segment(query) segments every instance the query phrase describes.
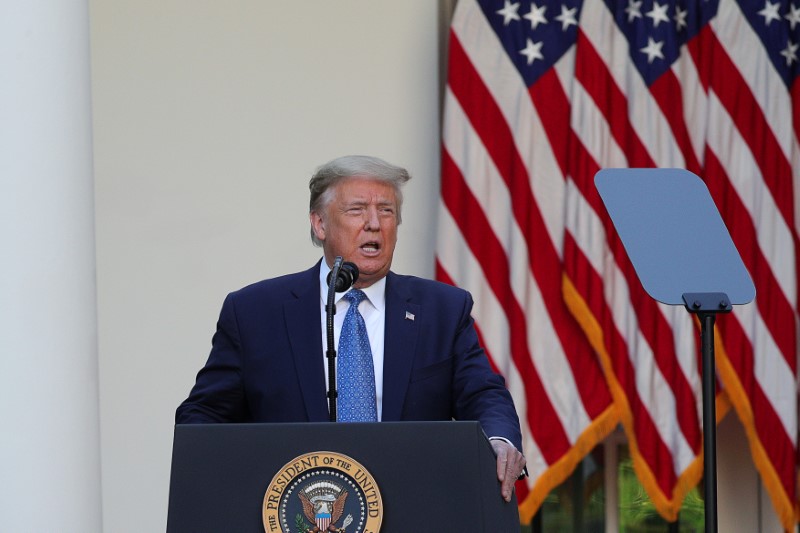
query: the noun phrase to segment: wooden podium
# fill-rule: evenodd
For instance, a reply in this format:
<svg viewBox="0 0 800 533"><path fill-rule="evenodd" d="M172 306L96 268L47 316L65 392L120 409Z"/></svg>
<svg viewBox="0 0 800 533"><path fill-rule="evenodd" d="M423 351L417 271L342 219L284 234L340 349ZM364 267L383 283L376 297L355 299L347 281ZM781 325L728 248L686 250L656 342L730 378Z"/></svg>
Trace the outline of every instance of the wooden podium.
<svg viewBox="0 0 800 533"><path fill-rule="evenodd" d="M317 496L317 508L330 509L336 496L344 492L351 510L362 496L369 514L381 508L380 531L387 533L411 531L419 533L453 531L518 532L520 528L516 497L508 504L501 498L493 451L478 422L420 422L179 425L175 426L167 533L238 532L269 533L302 531L301 522L313 528L310 507L303 516L301 499L314 499L314 477L332 473L344 482L336 493L337 483L317 482L318 488L333 487L327 495ZM333 514L335 528L347 523L346 532L374 532L371 524L360 526L358 511L348 511L344 521ZM329 459L338 455L346 456L347 461ZM285 522L276 519L274 513L283 513ZM372 479L362 484L365 473Z"/></svg>

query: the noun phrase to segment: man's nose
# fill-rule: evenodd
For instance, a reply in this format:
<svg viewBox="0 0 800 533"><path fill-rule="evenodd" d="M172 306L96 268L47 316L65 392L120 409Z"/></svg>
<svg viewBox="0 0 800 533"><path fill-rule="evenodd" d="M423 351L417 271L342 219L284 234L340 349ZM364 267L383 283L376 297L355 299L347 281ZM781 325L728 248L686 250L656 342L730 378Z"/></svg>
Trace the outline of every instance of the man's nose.
<svg viewBox="0 0 800 533"><path fill-rule="evenodd" d="M376 230L380 227L379 221L378 212L376 207L368 207L365 212L365 230Z"/></svg>

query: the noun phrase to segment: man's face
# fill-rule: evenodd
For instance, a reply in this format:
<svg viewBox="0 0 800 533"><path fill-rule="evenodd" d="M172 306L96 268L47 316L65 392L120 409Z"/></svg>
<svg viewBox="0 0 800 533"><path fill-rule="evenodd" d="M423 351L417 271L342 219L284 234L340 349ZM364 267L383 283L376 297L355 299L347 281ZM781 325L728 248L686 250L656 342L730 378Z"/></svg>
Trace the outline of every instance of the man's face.
<svg viewBox="0 0 800 533"><path fill-rule="evenodd" d="M389 271L397 239L397 202L394 188L390 184L365 178L355 177L342 180L331 189L333 197L327 206L323 207L322 213L312 212L310 216L312 226L317 237L322 241L326 262L332 267L335 256L342 256L344 260L355 263L359 270L359 277L355 287L359 288L368 287L386 275Z"/></svg>

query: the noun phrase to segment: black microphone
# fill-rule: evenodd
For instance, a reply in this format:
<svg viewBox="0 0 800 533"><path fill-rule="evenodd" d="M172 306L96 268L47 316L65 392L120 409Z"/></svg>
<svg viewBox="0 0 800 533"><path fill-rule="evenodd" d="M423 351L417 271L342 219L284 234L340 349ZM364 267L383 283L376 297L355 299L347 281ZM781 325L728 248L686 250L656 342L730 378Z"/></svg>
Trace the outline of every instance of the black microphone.
<svg viewBox="0 0 800 533"><path fill-rule="evenodd" d="M351 262L344 262L338 271L335 283L335 292L343 292L349 289L357 280L359 276L359 271L357 266ZM326 282L330 284L332 273L333 275L333 269L327 276Z"/></svg>
<svg viewBox="0 0 800 533"><path fill-rule="evenodd" d="M336 386L336 351L334 345L334 316L336 309L334 301L336 292L342 292L347 290L358 280L359 270L353 262L343 262L342 256L336 256L331 271L328 275L326 280L328 287L326 311L326 331L327 345L326 356L328 360L328 375L329 381L328 385L329 415L331 422L337 422L337 400L338 392ZM335 280L331 279L335 273Z"/></svg>

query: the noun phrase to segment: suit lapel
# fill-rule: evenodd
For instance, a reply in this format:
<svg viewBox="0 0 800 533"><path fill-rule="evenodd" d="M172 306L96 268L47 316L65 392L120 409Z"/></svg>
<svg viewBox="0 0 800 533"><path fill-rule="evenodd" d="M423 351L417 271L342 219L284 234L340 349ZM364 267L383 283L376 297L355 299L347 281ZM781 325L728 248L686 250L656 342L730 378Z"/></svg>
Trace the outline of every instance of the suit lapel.
<svg viewBox="0 0 800 533"><path fill-rule="evenodd" d="M418 334L418 322L421 317L419 305L410 302L411 296L406 289L403 278L390 272L387 277L386 290L386 321L385 325L382 421L395 421L400 420L410 377Z"/></svg>
<svg viewBox="0 0 800 533"><path fill-rule="evenodd" d="M301 283L290 289L297 299L289 300L284 305L285 319L297 375L304 400L308 421L326 421L330 418L325 394L326 390L320 321L319 263L306 273L309 274L301 278Z"/></svg>

